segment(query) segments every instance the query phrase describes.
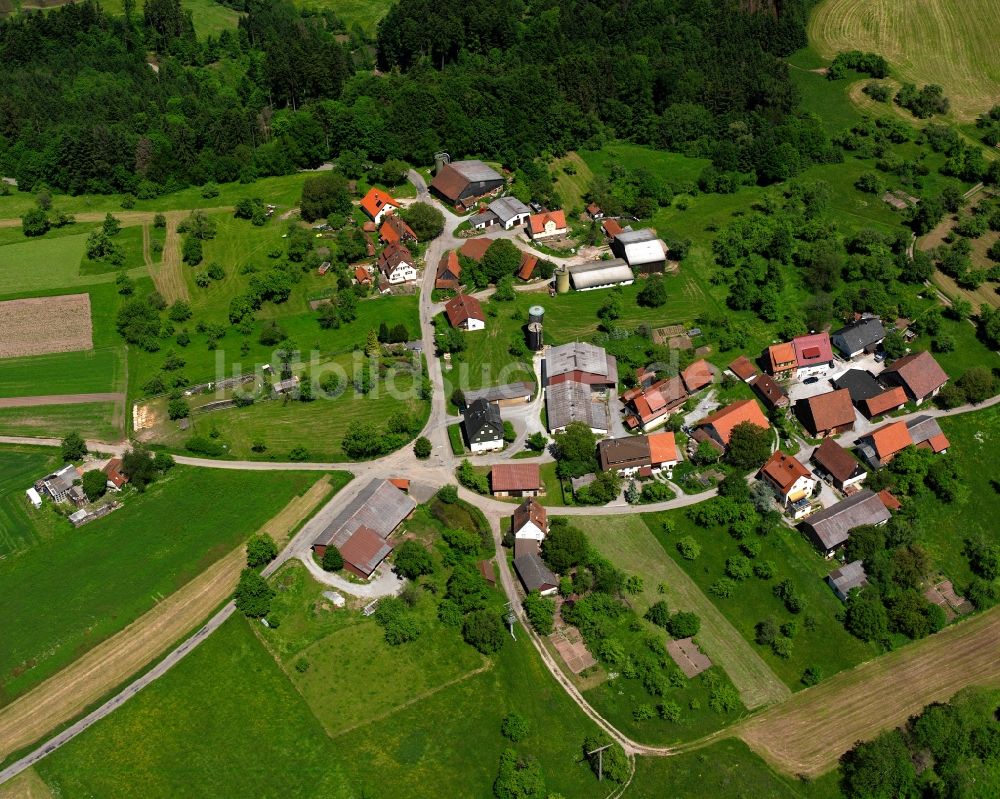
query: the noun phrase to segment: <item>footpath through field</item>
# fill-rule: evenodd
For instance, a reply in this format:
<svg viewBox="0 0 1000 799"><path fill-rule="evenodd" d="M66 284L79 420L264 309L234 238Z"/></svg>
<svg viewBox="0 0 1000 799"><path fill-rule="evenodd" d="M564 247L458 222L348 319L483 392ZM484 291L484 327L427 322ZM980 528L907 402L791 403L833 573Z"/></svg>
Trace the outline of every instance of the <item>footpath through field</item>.
<svg viewBox="0 0 1000 799"><path fill-rule="evenodd" d="M765 759L784 772L815 777L835 767L840 756L858 740L869 739L881 731L902 723L929 703L946 700L969 685L1000 686L1000 606L941 631L925 639L841 673L740 724L734 731Z"/></svg>
<svg viewBox="0 0 1000 799"><path fill-rule="evenodd" d="M38 740L53 729L73 718L136 672L142 669L203 620L232 594L246 560L245 548L241 545L120 632L97 646L71 665L0 711L0 760ZM281 547L290 535L328 495L331 484L328 476L323 476L306 492L293 500L260 530L271 535Z"/></svg>
<svg viewBox="0 0 1000 799"><path fill-rule="evenodd" d="M0 408L35 407L57 405L69 405L102 402L124 403L126 395L122 392L106 392L102 393L63 394L51 395L43 395L24 397L0 397Z"/></svg>

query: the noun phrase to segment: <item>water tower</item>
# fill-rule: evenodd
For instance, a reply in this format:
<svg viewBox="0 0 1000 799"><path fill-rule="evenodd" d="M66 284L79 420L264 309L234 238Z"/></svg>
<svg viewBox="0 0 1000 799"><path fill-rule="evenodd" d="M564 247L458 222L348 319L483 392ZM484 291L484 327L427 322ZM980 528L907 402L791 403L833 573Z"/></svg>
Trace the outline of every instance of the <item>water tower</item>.
<svg viewBox="0 0 1000 799"><path fill-rule="evenodd" d="M529 308L529 323L537 323L541 324L544 320L544 308L540 305L534 305Z"/></svg>
<svg viewBox="0 0 1000 799"><path fill-rule="evenodd" d="M529 349L534 352L540 352L543 348L543 325L539 322L530 322L527 327L527 341Z"/></svg>
<svg viewBox="0 0 1000 799"><path fill-rule="evenodd" d="M562 294L569 293L570 287L570 278L568 270L565 266L557 268L556 273L556 283L557 293Z"/></svg>

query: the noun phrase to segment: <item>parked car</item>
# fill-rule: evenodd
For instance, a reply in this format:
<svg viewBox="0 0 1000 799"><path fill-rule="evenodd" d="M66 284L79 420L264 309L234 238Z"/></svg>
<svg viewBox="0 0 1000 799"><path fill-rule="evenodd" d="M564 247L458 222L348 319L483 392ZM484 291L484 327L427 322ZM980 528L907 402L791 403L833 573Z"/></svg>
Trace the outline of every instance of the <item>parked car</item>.
<svg viewBox="0 0 1000 799"><path fill-rule="evenodd" d="M819 376L812 376L804 379L803 382L805 384L813 384L819 381Z"/></svg>

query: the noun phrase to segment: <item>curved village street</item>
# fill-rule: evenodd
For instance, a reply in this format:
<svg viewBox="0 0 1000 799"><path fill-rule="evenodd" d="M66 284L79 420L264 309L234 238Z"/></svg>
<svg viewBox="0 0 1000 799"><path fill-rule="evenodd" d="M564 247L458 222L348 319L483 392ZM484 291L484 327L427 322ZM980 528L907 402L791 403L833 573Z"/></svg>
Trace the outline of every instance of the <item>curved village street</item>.
<svg viewBox="0 0 1000 799"><path fill-rule="evenodd" d="M326 573L316 565L310 550L311 544L345 505L354 499L372 479L400 477L411 479L413 493L428 497L440 487L455 482L455 471L461 459L452 454L446 428L457 419L447 414L448 395L439 359L432 356L435 351L433 317L441 309L432 299L437 264L444 253L466 241L452 233L463 220L430 196L425 181L411 170L410 179L417 189L417 200L433 203L445 216L444 232L428 244L419 306L421 338L433 391L430 414L422 434L431 440L433 449L429 460L417 461L410 445L377 460L363 462L311 463L217 460L177 455L176 462L191 467L265 471L277 470L350 471L355 478L307 521L263 572L268 576L293 557L303 561L314 578L341 591L368 598L397 592L403 584L393 576L380 578L364 587ZM515 506L459 488L460 497L481 509L493 529L500 583L523 625L519 632L528 635L553 678L583 711L630 755L667 756L704 745L708 741L749 730L748 740L756 744L755 735L784 703L734 728L724 729L704 739L676 747L652 747L636 742L614 727L593 708L559 666L525 618L516 582L501 544L504 526ZM194 633L109 700L0 772L0 783L9 780L107 715L173 667L219 627L236 611L230 601ZM558 515L618 515L685 508L716 496L715 488L696 494L682 494L668 501L638 506L615 504L603 507L559 507ZM876 699L863 681L850 681L852 673L835 676L817 688L796 692L795 706L810 707L807 697L822 692L824 708L830 709L843 702L846 691L859 703ZM975 406L964 406L948 411L929 409L899 418L905 420L916 415L949 416L997 405L999 396ZM9 436L0 436L0 443L58 446L59 440ZM87 442L91 450L119 455L128 447L128 442ZM904 663L917 660L928 646L926 641L907 646ZM485 465L507 461L515 447L508 452L477 457L475 463ZM520 443L530 428L527 414L514 414ZM487 234L487 238L510 237L522 250L531 249L515 238L517 232L500 230ZM537 423L540 399L530 405ZM551 454L544 453L535 462L551 461ZM855 433L843 437L844 443L854 443ZM847 683L843 691L834 690L839 683ZM944 695L936 683L936 694ZM923 694L915 700L923 705ZM766 751L768 743L758 744Z"/></svg>

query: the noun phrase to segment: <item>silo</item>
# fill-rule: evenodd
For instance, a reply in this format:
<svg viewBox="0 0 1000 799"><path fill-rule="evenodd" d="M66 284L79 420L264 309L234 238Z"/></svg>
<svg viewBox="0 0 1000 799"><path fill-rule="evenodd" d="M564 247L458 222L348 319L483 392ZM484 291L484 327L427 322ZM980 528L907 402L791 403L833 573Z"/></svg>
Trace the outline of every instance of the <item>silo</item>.
<svg viewBox="0 0 1000 799"><path fill-rule="evenodd" d="M543 347L543 325L539 322L530 322L527 328L527 339L529 349L535 352L541 351Z"/></svg>
<svg viewBox="0 0 1000 799"><path fill-rule="evenodd" d="M564 294L569 292L570 288L570 278L568 270L563 266L556 271L556 286L558 294Z"/></svg>
<svg viewBox="0 0 1000 799"><path fill-rule="evenodd" d="M541 324L544 320L544 308L540 305L534 305L529 308L529 323L537 323Z"/></svg>

